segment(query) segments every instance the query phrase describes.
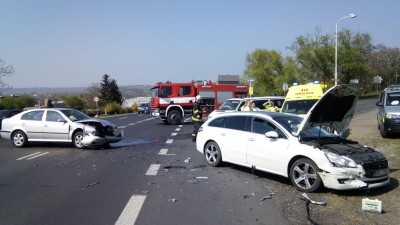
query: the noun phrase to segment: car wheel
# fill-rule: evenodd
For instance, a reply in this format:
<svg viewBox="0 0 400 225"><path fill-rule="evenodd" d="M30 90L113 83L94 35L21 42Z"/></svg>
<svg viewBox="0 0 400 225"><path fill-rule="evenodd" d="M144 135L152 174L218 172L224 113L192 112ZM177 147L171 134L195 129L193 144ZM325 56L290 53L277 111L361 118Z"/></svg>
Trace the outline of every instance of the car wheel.
<svg viewBox="0 0 400 225"><path fill-rule="evenodd" d="M388 138L388 135L384 128L384 125L383 124L379 126L379 130L382 137L383 138Z"/></svg>
<svg viewBox="0 0 400 225"><path fill-rule="evenodd" d="M27 138L26 134L22 131L17 131L12 134L12 142L15 147L20 148L25 147L27 143Z"/></svg>
<svg viewBox="0 0 400 225"><path fill-rule="evenodd" d="M221 153L220 148L216 142L212 141L208 143L207 144L205 147L204 153L206 161L207 161L208 165L215 167L216 167L222 164L222 157Z"/></svg>
<svg viewBox="0 0 400 225"><path fill-rule="evenodd" d="M83 132L81 131L77 131L73 136L73 143L75 148L82 149L84 148L84 145L82 144L83 136Z"/></svg>
<svg viewBox="0 0 400 225"><path fill-rule="evenodd" d="M313 192L317 190L321 187L322 183L322 181L318 173L319 169L317 165L312 161L308 159L304 158L303 158L296 160L292 165L290 169L290 177L291 181L296 188L301 191L306 192Z"/></svg>
<svg viewBox="0 0 400 225"><path fill-rule="evenodd" d="M180 124L180 123L182 120L182 115L179 111L175 110L174 110L169 113L168 114L167 120L170 125L176 125Z"/></svg>

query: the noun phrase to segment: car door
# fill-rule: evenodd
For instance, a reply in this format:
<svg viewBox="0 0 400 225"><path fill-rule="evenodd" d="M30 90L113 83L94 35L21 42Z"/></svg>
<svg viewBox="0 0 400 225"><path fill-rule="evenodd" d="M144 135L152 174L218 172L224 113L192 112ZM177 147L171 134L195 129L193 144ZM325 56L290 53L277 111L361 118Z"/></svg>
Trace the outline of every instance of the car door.
<svg viewBox="0 0 400 225"><path fill-rule="evenodd" d="M68 122L58 111L52 110L47 110L43 128L43 138L48 140L59 141L68 141L69 133L69 129L70 127Z"/></svg>
<svg viewBox="0 0 400 225"><path fill-rule="evenodd" d="M28 140L39 140L43 139L43 120L44 110L33 110L35 111L30 111L26 113L21 116L21 120L19 121L20 125L24 129L25 129Z"/></svg>
<svg viewBox="0 0 400 225"><path fill-rule="evenodd" d="M286 175L287 165L289 158L288 150L289 142L285 133L281 130L271 121L265 118L257 117L253 117L251 123L251 132L248 133L246 141L247 145L247 164L254 166L258 169L265 171L282 175ZM268 138L265 134L270 131L274 131L278 133L278 138Z"/></svg>
<svg viewBox="0 0 400 225"><path fill-rule="evenodd" d="M220 148L223 161L231 162L236 164L245 165L246 161L246 153L245 155L246 147L245 135L246 123L247 117L243 116L231 116L229 115L221 117L215 119L207 125L209 128L207 130L209 138L210 136L218 144Z"/></svg>

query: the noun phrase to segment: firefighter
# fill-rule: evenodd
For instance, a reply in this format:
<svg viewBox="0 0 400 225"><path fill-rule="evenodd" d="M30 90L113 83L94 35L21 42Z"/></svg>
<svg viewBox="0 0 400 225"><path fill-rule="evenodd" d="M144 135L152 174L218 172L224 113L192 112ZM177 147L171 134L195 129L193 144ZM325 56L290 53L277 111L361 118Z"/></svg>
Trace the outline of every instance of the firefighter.
<svg viewBox="0 0 400 225"><path fill-rule="evenodd" d="M192 119L194 123L194 130L192 134L192 141L194 142L196 141L197 133L203 122L202 119L202 110L200 106L201 102L201 97L202 96L198 95L194 98L196 99L193 109L193 114Z"/></svg>

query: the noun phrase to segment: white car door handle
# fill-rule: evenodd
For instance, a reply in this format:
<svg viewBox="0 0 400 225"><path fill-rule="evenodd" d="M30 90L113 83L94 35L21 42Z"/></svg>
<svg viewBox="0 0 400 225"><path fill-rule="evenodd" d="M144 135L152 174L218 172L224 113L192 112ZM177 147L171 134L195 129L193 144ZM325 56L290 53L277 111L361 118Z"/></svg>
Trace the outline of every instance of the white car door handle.
<svg viewBox="0 0 400 225"><path fill-rule="evenodd" d="M249 141L254 141L256 140L252 137L248 138Z"/></svg>

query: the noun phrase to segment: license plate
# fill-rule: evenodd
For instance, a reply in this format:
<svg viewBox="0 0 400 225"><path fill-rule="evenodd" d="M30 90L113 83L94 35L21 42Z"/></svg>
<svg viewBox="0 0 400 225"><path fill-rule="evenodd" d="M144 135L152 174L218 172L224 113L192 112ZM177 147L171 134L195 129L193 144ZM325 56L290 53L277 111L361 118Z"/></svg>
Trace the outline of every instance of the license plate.
<svg viewBox="0 0 400 225"><path fill-rule="evenodd" d="M375 171L373 176L376 177L378 177L386 175L389 173L389 168L384 168L386 169L383 169Z"/></svg>

